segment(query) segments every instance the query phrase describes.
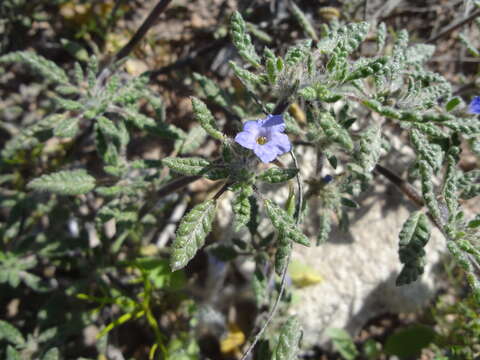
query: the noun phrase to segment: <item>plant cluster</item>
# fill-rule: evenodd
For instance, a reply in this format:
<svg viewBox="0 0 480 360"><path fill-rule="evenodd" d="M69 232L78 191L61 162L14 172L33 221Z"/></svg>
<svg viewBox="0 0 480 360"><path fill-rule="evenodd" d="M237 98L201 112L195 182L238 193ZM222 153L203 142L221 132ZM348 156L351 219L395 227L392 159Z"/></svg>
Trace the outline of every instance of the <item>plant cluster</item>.
<svg viewBox="0 0 480 360"><path fill-rule="evenodd" d="M149 88L150 72L134 78L122 71L122 60L100 67L95 56L66 70L32 51L18 51L0 56L0 67L25 65L41 76L49 95L44 104L45 116L20 125L1 149L1 191L2 215L0 251L0 284L15 295L24 287L33 293L55 295L24 328L36 330L26 340L17 327L5 321L0 322L0 339L8 344L0 353L12 359L28 355L44 359L58 358L59 347L71 335L93 322L103 324L99 339L126 322L144 321L150 330L149 358L190 359L199 357L194 328L206 318L188 293L185 268L205 245L224 194L231 191L234 235L208 247L207 253L221 264L247 258L256 263L251 282L258 308L268 311L243 358L248 356L281 305L292 300L285 292L287 271L294 242L303 246L320 246L328 240L334 222L348 228L348 209L360 207L354 199L369 186L375 172L394 182L418 207L399 230L399 260L404 266L396 281L399 286L414 282L423 274L425 250L433 225L444 234L448 250L464 272L476 301L480 302L480 286L476 271L480 270L479 216L472 217L462 209L462 202L480 194L479 170L465 172L458 166L464 142L477 152L480 123L460 98L453 95L450 83L441 75L427 70L425 63L434 53L433 45L419 44L410 45L407 31L401 31L390 37L383 22L374 33L366 22L344 24L334 20L318 34L299 7L294 7L295 16L308 38L293 45L281 53L268 48L258 51L239 12L232 14L230 25L231 40L243 62L230 62L231 69L244 87L236 94L223 90L207 76L195 74L199 95L191 99L195 124L188 132L168 122L161 96ZM276 337L261 342L258 351L262 359L294 359L298 355L302 324L293 316L280 326ZM391 151L391 138L384 128L393 126L401 128L415 154L409 170L409 180L421 187L421 192L380 164L381 157ZM168 227L172 210L186 198L178 191L201 177L217 183L214 191L192 205L180 220L172 243L155 244L155 238ZM130 146L148 137L170 143L170 156L151 160L130 156ZM302 145L315 149L316 175L307 179L301 177ZM314 212L320 219L317 237L314 243L302 232L301 221ZM289 195L279 204L264 192L264 183L288 185ZM209 137L218 144L217 156L209 159L195 154ZM232 135L223 130L213 108L234 122L237 132ZM375 53L365 58L357 52L365 41L375 42ZM51 323L56 304L64 301L69 304L56 319L60 326ZM176 311L180 321L160 317L160 312ZM268 231L260 231L259 224L266 217L271 225ZM300 106L304 119L291 113ZM48 274L49 263L59 275ZM90 308L89 316L79 309Z"/></svg>

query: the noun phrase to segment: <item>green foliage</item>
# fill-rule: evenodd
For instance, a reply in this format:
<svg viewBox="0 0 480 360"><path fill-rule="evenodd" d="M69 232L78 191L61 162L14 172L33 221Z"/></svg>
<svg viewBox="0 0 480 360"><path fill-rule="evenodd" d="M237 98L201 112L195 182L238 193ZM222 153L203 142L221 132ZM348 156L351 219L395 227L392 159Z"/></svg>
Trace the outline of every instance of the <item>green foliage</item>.
<svg viewBox="0 0 480 360"><path fill-rule="evenodd" d="M21 51L15 52L0 56L0 64L13 63L21 63L26 65L30 67L41 75L46 79L56 83L68 83L68 78L64 70L58 66L52 61L46 59L38 55L33 52Z"/></svg>
<svg viewBox="0 0 480 360"><path fill-rule="evenodd" d="M341 355L345 360L352 360L356 359L359 354L353 341L351 337L345 330L334 328L330 328L326 330L328 335L332 340L333 344L335 348Z"/></svg>
<svg viewBox="0 0 480 360"><path fill-rule="evenodd" d="M248 224L251 218L251 211L252 213L250 198L253 194L253 189L250 185L241 183L234 189L235 193L235 197L233 201L232 206L234 214L234 228L237 232L244 226Z"/></svg>
<svg viewBox="0 0 480 360"><path fill-rule="evenodd" d="M257 176L258 180L270 183L279 183L287 181L295 177L298 173L298 169L292 168L270 168L265 171Z"/></svg>
<svg viewBox="0 0 480 360"><path fill-rule="evenodd" d="M215 119L204 103L200 100L196 98L192 97L192 103L194 114L196 119L201 125L208 134L214 138L222 141L225 140L225 136L219 131L215 123Z"/></svg>
<svg viewBox="0 0 480 360"><path fill-rule="evenodd" d="M299 348L299 344L301 337L302 333L300 324L297 318L292 316L287 321L281 328L279 337L278 342L275 349L274 356L274 360L296 360Z"/></svg>
<svg viewBox="0 0 480 360"><path fill-rule="evenodd" d="M389 336L385 344L385 352L390 355L395 355L403 358L418 357L422 349L426 348L434 339L435 335L435 331L430 327L423 325L414 325L400 330Z"/></svg>
<svg viewBox="0 0 480 360"><path fill-rule="evenodd" d="M399 257L404 266L396 281L397 286L408 284L417 280L420 275L424 272L424 259L425 253L424 246L428 243L430 236L430 226L426 215L419 211L418 211L411 214L404 224L399 236Z"/></svg>
<svg viewBox="0 0 480 360"><path fill-rule="evenodd" d="M204 245L205 239L210 231L215 214L216 204L215 200L209 200L195 206L182 220L178 228L175 240L172 245L172 250L170 258L170 264L173 271L181 269L191 260L198 250L200 248Z"/></svg>
<svg viewBox="0 0 480 360"><path fill-rule="evenodd" d="M310 242L308 238L300 231L295 223L293 218L284 210L272 201L268 199L264 199L264 204L267 215L270 219L273 225L277 230L281 234L285 236L293 241L305 246L309 246Z"/></svg>
<svg viewBox="0 0 480 360"><path fill-rule="evenodd" d="M246 24L239 12L235 11L232 15L230 22L230 28L232 40L240 55L243 59L251 64L255 67L260 67L260 58L256 52L246 28Z"/></svg>
<svg viewBox="0 0 480 360"><path fill-rule="evenodd" d="M77 195L84 194L92 190L95 186L95 179L82 169L77 170L63 171L42 176L31 181L28 185L29 188L39 191L46 191L61 195Z"/></svg>

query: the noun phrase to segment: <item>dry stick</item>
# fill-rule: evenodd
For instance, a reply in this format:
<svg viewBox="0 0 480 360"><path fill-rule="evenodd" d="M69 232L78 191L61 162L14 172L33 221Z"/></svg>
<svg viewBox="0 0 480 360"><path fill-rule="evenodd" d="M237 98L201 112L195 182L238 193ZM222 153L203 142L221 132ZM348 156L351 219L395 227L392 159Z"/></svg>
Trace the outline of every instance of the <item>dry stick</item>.
<svg viewBox="0 0 480 360"><path fill-rule="evenodd" d="M410 184L406 181L402 179L388 169L378 164L377 163L374 170L385 177L389 180L395 185L413 202L420 207L424 207L424 202L421 196L415 188Z"/></svg>
<svg viewBox="0 0 480 360"><path fill-rule="evenodd" d="M375 167L374 171L384 176L400 189L406 196L420 208L425 205L423 198L413 186L389 170L378 164ZM451 238L446 233L442 225L442 220L435 217L432 213L428 211L427 215L430 219L445 237L447 239Z"/></svg>
<svg viewBox="0 0 480 360"><path fill-rule="evenodd" d="M160 14L164 11L171 1L172 0L160 0L144 21L130 40L115 56L113 62L116 62L120 60L129 55L129 54L140 41L143 37L154 24Z"/></svg>
<svg viewBox="0 0 480 360"><path fill-rule="evenodd" d="M271 321L274 317L277 311L286 286L286 277L288 269L289 264L291 259L291 250L287 256L286 263L281 275L281 280L279 293L271 310L264 324L257 334L256 334L254 339L243 355L241 360L246 360L261 337ZM300 219L301 210L303 206L303 189L299 173L297 173L296 177L297 181L298 189L299 196L298 196L296 217L295 222L298 226ZM292 149L290 152L290 154L293 160L295 168L298 169L298 163L295 155Z"/></svg>
<svg viewBox="0 0 480 360"><path fill-rule="evenodd" d="M163 12L172 0L160 0L144 21L127 44L119 50L117 54L111 59L99 73L97 80L97 84L102 84L104 79L105 79L110 75L112 66L130 54L130 53L148 31L154 24L159 15Z"/></svg>
<svg viewBox="0 0 480 360"><path fill-rule="evenodd" d="M480 9L479 9L466 18L458 22L446 27L446 28L436 35L430 38L427 42L428 43L432 43L444 36L447 35L458 28L461 27L469 22L470 22L480 15Z"/></svg>

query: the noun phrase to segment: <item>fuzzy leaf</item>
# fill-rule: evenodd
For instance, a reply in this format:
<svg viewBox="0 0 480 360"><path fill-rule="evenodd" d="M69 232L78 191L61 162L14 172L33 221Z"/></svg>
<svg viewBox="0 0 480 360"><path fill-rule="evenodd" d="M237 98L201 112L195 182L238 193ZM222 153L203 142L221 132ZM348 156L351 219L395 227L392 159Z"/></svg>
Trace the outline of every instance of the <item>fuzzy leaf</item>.
<svg viewBox="0 0 480 360"><path fill-rule="evenodd" d="M246 24L240 13L236 10L232 15L230 23L232 41L235 46L239 52L240 56L255 67L260 67L260 58L256 52L246 28Z"/></svg>
<svg viewBox="0 0 480 360"><path fill-rule="evenodd" d="M299 351L299 344L302 334L301 326L297 318L292 315L287 321L280 330L280 334L278 342L275 349L275 360L293 360L297 359L297 355Z"/></svg>
<svg viewBox="0 0 480 360"><path fill-rule="evenodd" d="M435 218L441 221L442 218L438 202L436 197L435 188L433 182L434 175L433 170L427 161L421 160L419 163L419 169L421 177L422 187L422 194L428 209Z"/></svg>
<svg viewBox="0 0 480 360"><path fill-rule="evenodd" d="M291 168L280 168L272 167L257 176L258 180L270 183L279 183L287 181L291 179L297 175L299 169Z"/></svg>
<svg viewBox="0 0 480 360"><path fill-rule="evenodd" d="M339 144L348 151L353 151L354 145L352 140L347 130L340 126L332 116L328 113L322 113L319 117L319 124L325 133L325 136L332 141Z"/></svg>
<svg viewBox="0 0 480 360"><path fill-rule="evenodd" d="M305 246L309 246L310 242L308 238L300 231L295 223L293 218L284 210L275 203L269 199L265 199L264 202L266 212L271 221L273 225L279 232L284 234L288 238L295 242L296 242Z"/></svg>
<svg viewBox="0 0 480 360"><path fill-rule="evenodd" d="M59 352L58 348L52 348L48 350L43 357L42 360L58 360L59 358Z"/></svg>
<svg viewBox="0 0 480 360"><path fill-rule="evenodd" d="M416 280L423 272L423 260L425 253L424 248L430 237L430 224L425 214L419 211L417 211L410 215L410 216L404 224L399 236L399 253L400 261L405 265L396 281L397 286L408 284Z"/></svg>
<svg viewBox="0 0 480 360"><path fill-rule="evenodd" d="M26 342L20 331L18 330L12 325L5 321L1 320L0 321L0 340L6 340L6 341L15 345L22 345Z"/></svg>
<svg viewBox="0 0 480 360"><path fill-rule="evenodd" d="M216 202L212 199L197 205L186 215L182 219L177 231L176 237L173 242L170 260L170 265L173 271L181 269L193 258L196 253L204 244L206 237L211 230L212 223L214 218L216 206Z"/></svg>
<svg viewBox="0 0 480 360"><path fill-rule="evenodd" d="M277 275L281 276L287 265L287 261L288 257L292 250L292 242L284 233L280 233L278 237L276 250L275 255L275 270Z"/></svg>
<svg viewBox="0 0 480 360"><path fill-rule="evenodd" d="M212 180L215 180L227 177L228 173L227 169L221 168L212 167L211 163L205 159L194 157L186 158L182 158L168 157L163 159L162 158L162 163L174 171L181 174L190 176L194 176L199 175L204 176Z"/></svg>
<svg viewBox="0 0 480 360"><path fill-rule="evenodd" d="M425 159L432 168L432 169L436 170L440 167L443 156L440 148L438 148L429 143L428 139L421 133L417 129L412 129L410 134L412 143L417 151L423 159Z"/></svg>
<svg viewBox="0 0 480 360"><path fill-rule="evenodd" d="M27 65L47 79L59 83L68 83L68 78L64 70L56 65L55 63L47 59L32 52L26 51L17 51L19 52L14 52L1 56L0 57L0 63L22 63Z"/></svg>
<svg viewBox="0 0 480 360"><path fill-rule="evenodd" d="M191 153L198 149L204 142L207 136L206 131L200 125L194 125L190 130L185 139L182 143L179 152L182 155Z"/></svg>
<svg viewBox="0 0 480 360"><path fill-rule="evenodd" d="M232 203L233 209L235 216L234 221L234 225L235 231L241 230L240 229L249 223L251 216L251 203L249 197L253 194L253 190L252 186L242 183L238 191L236 191L236 195Z"/></svg>
<svg viewBox="0 0 480 360"><path fill-rule="evenodd" d="M314 28L302 10L292 1L291 3L290 1L290 9L294 17L305 32L307 35L316 41L318 41L318 37Z"/></svg>
<svg viewBox="0 0 480 360"><path fill-rule="evenodd" d="M54 135L63 138L69 138L73 137L77 134L79 130L79 126L78 126L80 119L79 117L66 117L57 124L57 125L54 129Z"/></svg>
<svg viewBox="0 0 480 360"><path fill-rule="evenodd" d="M62 195L75 195L84 194L92 190L95 186L95 179L82 169L79 170L63 171L42 176L33 180L28 184L28 188L39 191L46 191Z"/></svg>
<svg viewBox="0 0 480 360"><path fill-rule="evenodd" d="M320 215L319 222L319 228L317 236L317 246L323 244L327 241L331 231L331 218L330 214L326 213L324 212L328 212L325 209L323 214Z"/></svg>
<svg viewBox="0 0 480 360"><path fill-rule="evenodd" d="M211 135L214 138L223 141L225 140L225 135L218 129L214 118L212 114L205 104L200 100L194 97L191 98L194 114L196 119L201 125L207 133Z"/></svg>
<svg viewBox="0 0 480 360"><path fill-rule="evenodd" d="M7 354L6 352L7 357L6 360L22 360L22 358L20 354L15 348L10 345L8 345L7 348Z"/></svg>

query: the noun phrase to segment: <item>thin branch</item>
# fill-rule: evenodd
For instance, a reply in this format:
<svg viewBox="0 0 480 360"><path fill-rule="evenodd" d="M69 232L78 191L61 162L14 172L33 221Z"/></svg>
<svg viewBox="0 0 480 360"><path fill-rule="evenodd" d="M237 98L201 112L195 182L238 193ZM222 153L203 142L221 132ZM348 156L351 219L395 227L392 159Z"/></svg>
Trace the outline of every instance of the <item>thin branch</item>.
<svg viewBox="0 0 480 360"><path fill-rule="evenodd" d="M140 219L149 212L154 205L157 200L158 199L179 190L193 182L201 178L201 176L184 176L179 178L178 178L165 185L156 192L154 196L150 196L146 203L143 205L139 211L139 217Z"/></svg>
<svg viewBox="0 0 480 360"><path fill-rule="evenodd" d="M167 7L172 0L160 0L157 4L147 17L127 44L116 54L114 58L113 63L117 62L127 56L131 52L144 36L153 25L159 16Z"/></svg>
<svg viewBox="0 0 480 360"><path fill-rule="evenodd" d="M412 185L398 176L388 169L378 164L375 167L374 171L384 176L400 189L407 197L419 207L424 207L424 202L422 196L418 192Z"/></svg>
<svg viewBox="0 0 480 360"><path fill-rule="evenodd" d="M291 250L288 255L286 260L286 264L282 272L281 277L280 289L279 293L271 310L265 322L262 327L256 335L254 339L243 355L241 360L246 360L258 342L277 312L281 299L285 290L286 284L286 277L288 270L289 265L291 258ZM300 221L301 216L301 210L303 206L303 189L301 179L298 171L296 176L298 188L298 192L297 211L295 215L295 222L297 226ZM298 163L295 155L291 149L290 154L293 160L295 168L298 169Z"/></svg>
<svg viewBox="0 0 480 360"><path fill-rule="evenodd" d="M171 71L176 70L182 67L187 66L196 61L200 57L205 55L211 51L218 49L222 47L229 42L227 35L226 37L212 41L210 44L199 49L184 57L179 59L171 64L158 69L145 72L151 79L159 75L168 73Z"/></svg>
<svg viewBox="0 0 480 360"><path fill-rule="evenodd" d="M462 20L458 21L458 22L446 27L436 35L430 38L427 42L428 43L433 43L442 37L449 34L455 30L472 21L477 17L480 16L480 9L471 14L471 15Z"/></svg>

